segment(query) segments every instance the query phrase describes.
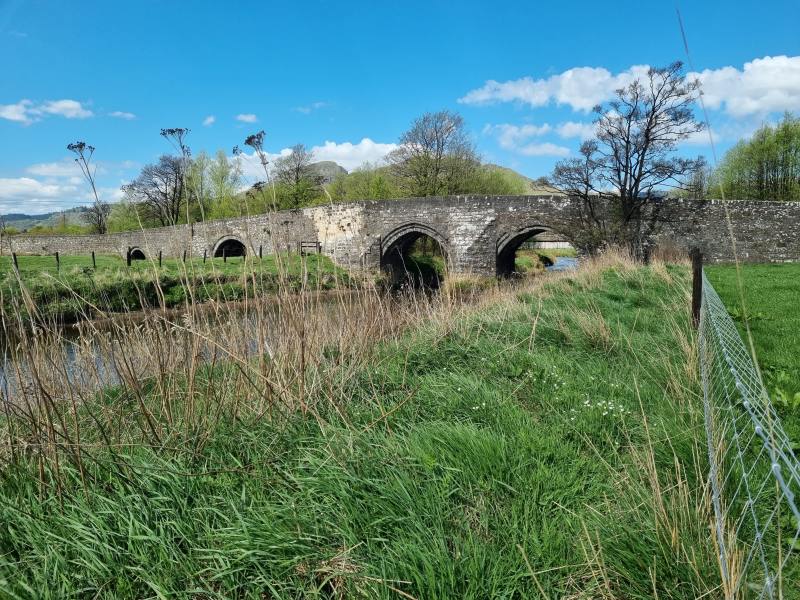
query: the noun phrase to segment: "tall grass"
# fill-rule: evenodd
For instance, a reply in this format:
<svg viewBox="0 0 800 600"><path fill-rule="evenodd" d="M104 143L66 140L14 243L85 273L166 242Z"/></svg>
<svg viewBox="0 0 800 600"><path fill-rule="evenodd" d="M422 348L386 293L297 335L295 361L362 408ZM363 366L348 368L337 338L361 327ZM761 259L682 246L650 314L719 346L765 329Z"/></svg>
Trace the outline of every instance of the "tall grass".
<svg viewBox="0 0 800 600"><path fill-rule="evenodd" d="M247 295L237 304L200 305L189 292L180 312L152 312L146 319L84 324L76 338L64 339L58 328L25 329L20 318L7 322L16 339L16 389L4 401L0 432L0 590L7 597L397 597L410 598L563 597L691 598L718 593L719 577L709 528L702 432L684 268L661 265L647 269L610 254L583 266L581 271L466 292L464 286L445 286L437 296L409 291L400 300L369 286L330 297L308 283L299 295L284 285L270 300Z"/></svg>

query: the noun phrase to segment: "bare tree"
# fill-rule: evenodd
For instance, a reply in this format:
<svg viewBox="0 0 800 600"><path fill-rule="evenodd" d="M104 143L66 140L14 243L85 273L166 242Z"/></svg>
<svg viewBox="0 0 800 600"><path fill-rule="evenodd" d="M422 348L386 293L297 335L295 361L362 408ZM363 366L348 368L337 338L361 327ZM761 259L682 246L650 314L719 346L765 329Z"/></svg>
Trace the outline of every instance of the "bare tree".
<svg viewBox="0 0 800 600"><path fill-rule="evenodd" d="M643 79L637 79L624 88L617 90L615 99L603 106L596 107L596 137L581 148L582 158L558 162L553 174L554 183L566 191L583 199L585 209L602 222L601 232L607 237L605 241L625 245L633 257L642 260L647 258L649 243L660 221L666 189L685 188L687 176L705 164L702 158L690 159L673 156L678 144L704 127L695 119L693 107L699 93L699 81L687 81L681 61L662 68L651 68ZM611 207L604 210L600 204Z"/></svg>
<svg viewBox="0 0 800 600"><path fill-rule="evenodd" d="M313 157L313 153L307 150L303 144L297 144L291 148L290 154L278 158L275 162L275 167L276 177L279 182L290 185L297 185L306 180L315 178L315 173L312 167Z"/></svg>
<svg viewBox="0 0 800 600"><path fill-rule="evenodd" d="M190 180L186 180L193 174L193 164L191 150L187 144L186 139L191 130L187 128L162 128L159 133L163 138L172 144L175 149L179 152L179 157L181 161L181 176L182 178L181 187L186 196L185 209L186 213L185 216L187 224L191 221L190 208L192 203L200 209L201 220L205 220L204 209L202 195L202 180L195 177Z"/></svg>
<svg viewBox="0 0 800 600"><path fill-rule="evenodd" d="M460 193L466 190L480 164L474 145L466 132L463 119L459 114L445 110L433 113L426 113L414 121L410 129L400 137L400 147L389 154L388 159L393 173L410 193L417 196L428 196Z"/></svg>
<svg viewBox="0 0 800 600"><path fill-rule="evenodd" d="M142 215L146 220L157 223L163 226L174 225L179 222L186 197L185 189L184 162L183 158L169 155L162 155L157 163L146 165L138 176L130 184L123 186L123 190L140 209Z"/></svg>
<svg viewBox="0 0 800 600"><path fill-rule="evenodd" d="M597 151L597 140L589 140L582 143L579 151L580 157L567 159L556 164L550 182L559 190L581 202L573 216L574 220L571 233L572 241L583 253L593 254L609 241L606 205L602 201L603 195L598 187L600 165L595 158Z"/></svg>
<svg viewBox="0 0 800 600"><path fill-rule="evenodd" d="M82 141L68 144L67 149L76 154L75 162L78 164L84 177L89 183L94 196L94 203L87 210L84 214L84 219L96 233L105 234L108 228L108 219L110 212L110 207L108 203L102 202L99 198L95 182L95 174L96 170L91 164L91 159L95 150L93 146L89 145Z"/></svg>
<svg viewBox="0 0 800 600"><path fill-rule="evenodd" d="M312 166L313 160L313 153L302 144L293 145L290 153L277 159L274 164L276 178L278 182L288 187L288 193L292 206L296 207L304 204L318 194L321 185L322 179Z"/></svg>

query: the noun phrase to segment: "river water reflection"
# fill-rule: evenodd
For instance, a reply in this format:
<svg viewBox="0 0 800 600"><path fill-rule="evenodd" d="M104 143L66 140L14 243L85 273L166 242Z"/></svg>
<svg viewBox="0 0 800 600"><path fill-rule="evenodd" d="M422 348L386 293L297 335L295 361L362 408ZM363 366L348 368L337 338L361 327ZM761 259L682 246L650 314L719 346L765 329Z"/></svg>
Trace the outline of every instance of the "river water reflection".
<svg viewBox="0 0 800 600"><path fill-rule="evenodd" d="M146 377L153 368L167 370L191 358L202 361L219 360L219 349L241 359L261 353L268 355L281 346L282 337L293 335L297 324L287 327L287 322L299 316L289 314L277 303L266 301L256 306L205 306L190 319L179 311L144 313L116 317L48 332L39 331L29 335L23 342L0 339L0 400L13 402L26 385L31 385L35 379L58 380L58 392L67 393L66 387L86 391L120 383L122 377ZM318 296L303 309L316 312L315 322L340 323L344 312L352 310L358 294L333 293ZM555 272L576 269L579 259L560 256L547 270ZM43 368L32 370L29 364L34 361ZM304 312L300 317L308 319L309 313ZM403 302L395 297L389 302Z"/></svg>

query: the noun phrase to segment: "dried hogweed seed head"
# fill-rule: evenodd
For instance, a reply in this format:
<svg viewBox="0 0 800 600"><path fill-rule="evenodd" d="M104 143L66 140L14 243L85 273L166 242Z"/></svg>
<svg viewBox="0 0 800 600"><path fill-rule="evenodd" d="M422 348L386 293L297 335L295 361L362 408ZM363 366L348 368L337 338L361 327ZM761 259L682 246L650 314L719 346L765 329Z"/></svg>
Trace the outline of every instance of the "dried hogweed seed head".
<svg viewBox="0 0 800 600"><path fill-rule="evenodd" d="M249 146L257 150L261 150L263 146L263 140L266 133L262 130L254 134L249 135L246 139L244 143Z"/></svg>

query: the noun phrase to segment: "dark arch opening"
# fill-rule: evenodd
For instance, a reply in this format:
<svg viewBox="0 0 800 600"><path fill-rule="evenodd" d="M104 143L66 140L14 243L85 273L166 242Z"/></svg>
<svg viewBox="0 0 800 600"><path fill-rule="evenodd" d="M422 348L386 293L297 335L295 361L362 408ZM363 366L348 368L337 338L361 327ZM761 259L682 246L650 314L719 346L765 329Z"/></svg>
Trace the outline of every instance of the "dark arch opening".
<svg viewBox="0 0 800 600"><path fill-rule="evenodd" d="M545 244L551 243L564 244L564 239L554 234L547 227L530 227L510 235L499 244L496 259L496 272L498 277L506 277L519 276L545 268L553 266L554 261L546 252L547 248L539 247Z"/></svg>
<svg viewBox="0 0 800 600"><path fill-rule="evenodd" d="M220 242L214 252L214 258L229 257L242 257L246 255L246 247L242 242L234 238L230 238Z"/></svg>
<svg viewBox="0 0 800 600"><path fill-rule="evenodd" d="M393 288L411 287L429 289L438 289L443 281L447 265L447 256L446 251L442 243L434 237L418 230L412 230L398 236L384 248L381 258L381 268L387 275Z"/></svg>
<svg viewBox="0 0 800 600"><path fill-rule="evenodd" d="M130 258L132 261L139 260L145 260L146 257L143 251L139 248L134 248L130 250Z"/></svg>

